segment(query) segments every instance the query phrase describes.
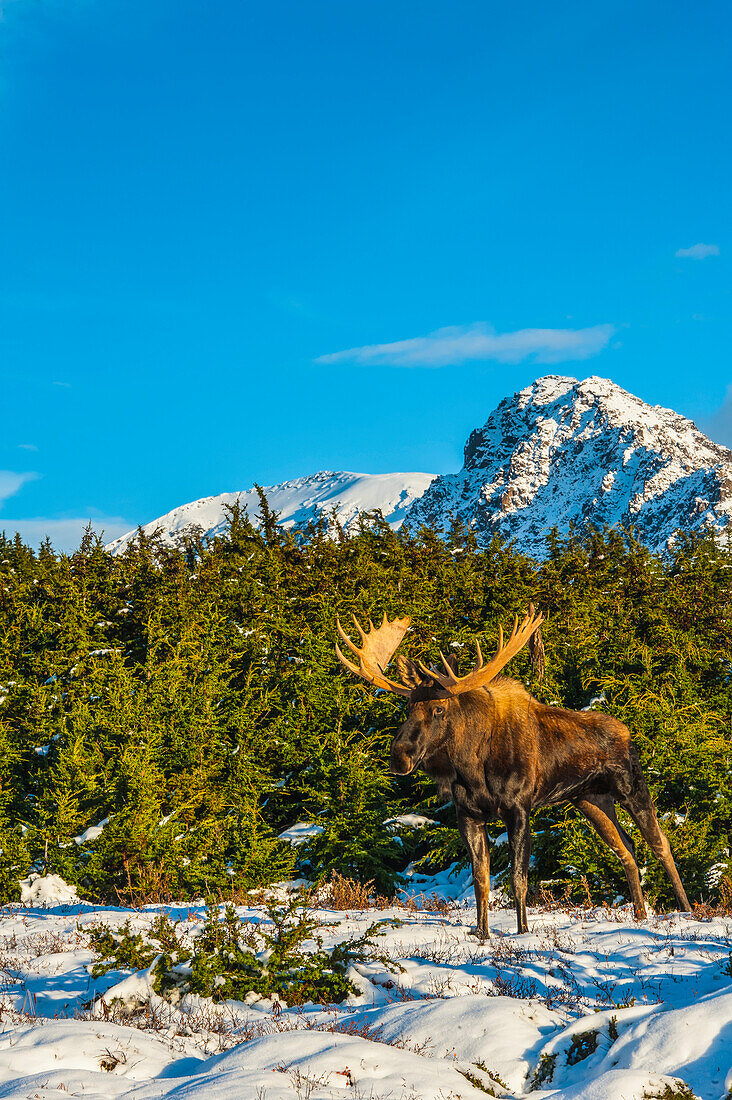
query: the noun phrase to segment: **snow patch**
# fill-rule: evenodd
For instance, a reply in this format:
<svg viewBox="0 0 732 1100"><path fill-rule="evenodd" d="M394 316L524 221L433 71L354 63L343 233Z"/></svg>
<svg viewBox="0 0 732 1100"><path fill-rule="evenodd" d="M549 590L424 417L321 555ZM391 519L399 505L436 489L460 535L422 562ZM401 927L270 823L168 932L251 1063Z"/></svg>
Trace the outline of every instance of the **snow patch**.
<svg viewBox="0 0 732 1100"><path fill-rule="evenodd" d="M32 907L46 907L76 904L80 901L75 887L66 883L60 876L54 874L42 876L36 873L32 873L25 879L20 881L22 904Z"/></svg>
<svg viewBox="0 0 732 1100"><path fill-rule="evenodd" d="M279 835L280 839L288 842L295 847L299 846L311 838L321 834L324 831L322 826L309 822L298 822L284 831Z"/></svg>
<svg viewBox="0 0 732 1100"><path fill-rule="evenodd" d="M387 826L402 826L410 828L422 828L436 823L434 820L418 814L412 813L400 815L385 820L383 824Z"/></svg>
<svg viewBox="0 0 732 1100"><path fill-rule="evenodd" d="M102 834L104 827L110 822L110 817L106 817L99 822L96 826L89 826L81 835L74 838L74 842L78 845L84 844L89 841L96 840Z"/></svg>

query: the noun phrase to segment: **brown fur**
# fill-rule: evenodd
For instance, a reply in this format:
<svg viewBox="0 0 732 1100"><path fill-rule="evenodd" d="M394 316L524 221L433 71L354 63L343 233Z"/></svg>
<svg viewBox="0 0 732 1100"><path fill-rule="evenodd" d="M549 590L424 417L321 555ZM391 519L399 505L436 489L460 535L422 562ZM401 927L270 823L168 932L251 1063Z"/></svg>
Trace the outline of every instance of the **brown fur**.
<svg viewBox="0 0 732 1100"><path fill-rule="evenodd" d="M471 856L478 914L478 933L486 934L489 890L489 859L484 822L501 817L508 832L519 933L527 931L526 898L530 852L529 814L532 809L567 801L579 809L623 863L637 918L646 914L633 845L616 818L616 801L628 811L668 875L681 908L691 910L665 835L661 830L628 729L613 717L595 712L578 712L542 705L515 680L499 677L486 688L454 696L448 693L408 661L399 667L404 681L412 686L408 717L394 738L391 750L391 771L406 775L420 765L454 801L460 831Z"/></svg>

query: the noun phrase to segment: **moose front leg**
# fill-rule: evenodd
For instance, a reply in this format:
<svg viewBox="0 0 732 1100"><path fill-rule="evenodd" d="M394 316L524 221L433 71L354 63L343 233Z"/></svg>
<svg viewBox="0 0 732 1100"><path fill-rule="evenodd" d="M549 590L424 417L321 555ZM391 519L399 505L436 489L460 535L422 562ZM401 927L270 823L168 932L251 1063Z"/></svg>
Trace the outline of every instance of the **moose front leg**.
<svg viewBox="0 0 732 1100"><path fill-rule="evenodd" d="M512 885L516 906L518 933L528 932L526 905L531 846L530 820L528 811L521 808L516 808L505 813L504 818L507 828L510 852Z"/></svg>
<svg viewBox="0 0 732 1100"><path fill-rule="evenodd" d="M477 911L477 932L479 936L488 936L488 911L490 895L490 860L485 828L485 820L458 810L457 815L459 831L470 854Z"/></svg>

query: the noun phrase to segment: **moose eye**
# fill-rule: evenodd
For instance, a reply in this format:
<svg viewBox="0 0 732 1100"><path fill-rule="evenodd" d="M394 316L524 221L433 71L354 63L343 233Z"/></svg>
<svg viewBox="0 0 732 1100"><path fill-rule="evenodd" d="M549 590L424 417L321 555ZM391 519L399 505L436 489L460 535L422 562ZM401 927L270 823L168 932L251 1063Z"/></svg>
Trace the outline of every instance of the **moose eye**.
<svg viewBox="0 0 732 1100"><path fill-rule="evenodd" d="M435 707L433 711L433 715L438 716L440 716L444 714L444 707Z"/></svg>

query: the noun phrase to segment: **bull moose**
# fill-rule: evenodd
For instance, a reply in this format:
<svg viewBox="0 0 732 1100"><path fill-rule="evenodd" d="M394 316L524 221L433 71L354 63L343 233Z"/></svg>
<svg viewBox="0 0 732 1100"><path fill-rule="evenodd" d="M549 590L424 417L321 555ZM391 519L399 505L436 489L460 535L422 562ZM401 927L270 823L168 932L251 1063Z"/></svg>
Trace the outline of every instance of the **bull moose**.
<svg viewBox="0 0 732 1100"><path fill-rule="evenodd" d="M388 678L385 671L410 625L410 618L383 619L382 625L364 630L354 617L362 645L356 646L337 621L338 635L358 660L357 666L336 646L337 656L347 669L375 687L408 698L408 714L391 745L390 771L405 776L420 766L455 803L459 830L471 857L479 935L486 935L490 884L486 822L501 817L506 825L519 933L528 931L526 905L531 838L530 810L567 801L577 807L623 864L637 920L647 916L633 842L616 817L616 803L626 809L668 876L681 909L692 911L666 837L661 828L628 728L612 716L596 712L578 712L542 704L530 695L519 682L500 675L502 669L534 637L544 618L531 607L520 625L517 617L507 642L500 628L497 652L485 663L477 640L477 660L471 671L460 677L455 657L441 655L442 670L400 656L396 661L400 682Z"/></svg>

